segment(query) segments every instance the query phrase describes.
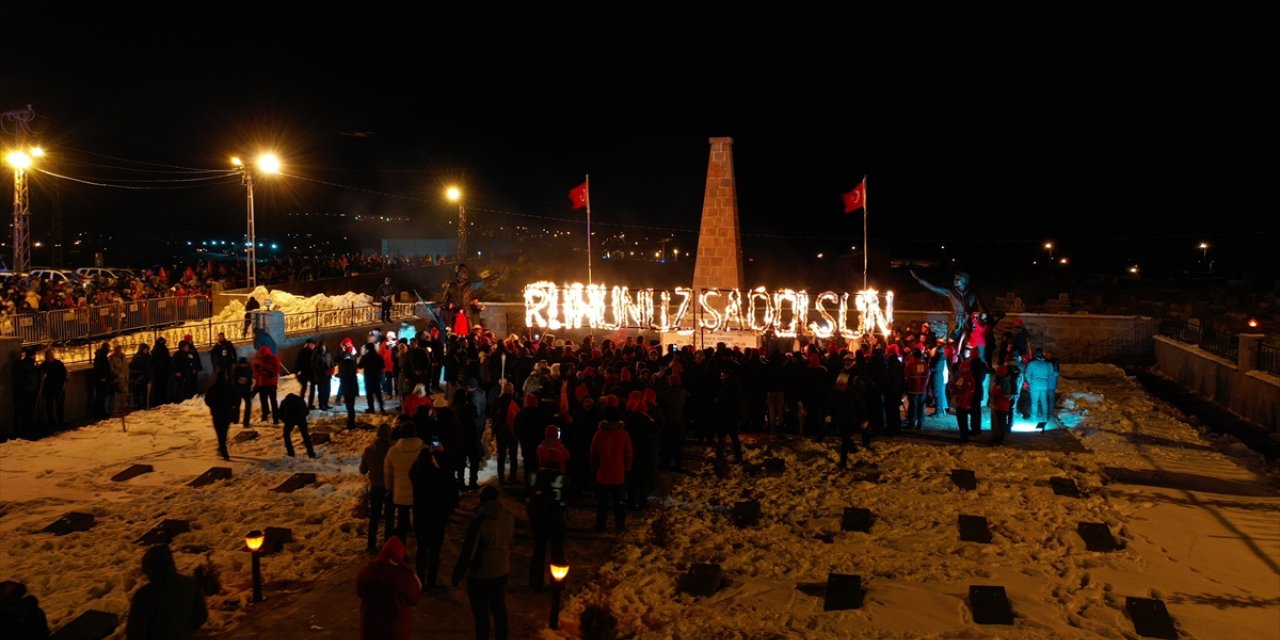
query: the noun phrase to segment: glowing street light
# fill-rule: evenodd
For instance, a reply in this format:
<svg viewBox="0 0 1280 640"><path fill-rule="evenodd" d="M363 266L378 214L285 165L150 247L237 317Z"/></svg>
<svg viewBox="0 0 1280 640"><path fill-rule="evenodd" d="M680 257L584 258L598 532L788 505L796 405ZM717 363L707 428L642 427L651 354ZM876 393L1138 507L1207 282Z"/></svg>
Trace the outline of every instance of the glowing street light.
<svg viewBox="0 0 1280 640"><path fill-rule="evenodd" d="M246 273L248 288L256 288L256 250L257 246L256 237L253 192L253 171L239 156L231 156L230 161L240 174L247 193ZM263 174L279 174L281 170L281 163L278 157L271 153L264 153L257 158L256 170Z"/></svg>
<svg viewBox="0 0 1280 640"><path fill-rule="evenodd" d="M448 201L453 202L458 204L458 249L457 253L459 261L463 260L467 254L467 224L464 205L461 190L456 186L451 186L446 189L445 195Z"/></svg>
<svg viewBox="0 0 1280 640"><path fill-rule="evenodd" d="M1060 264L1063 265L1067 265L1069 260L1065 257L1059 260Z"/></svg>
<svg viewBox="0 0 1280 640"><path fill-rule="evenodd" d="M1202 250L1202 258L1207 259L1207 249L1209 248L1209 244L1203 241L1199 243L1198 248Z"/></svg>
<svg viewBox="0 0 1280 640"><path fill-rule="evenodd" d="M266 538L261 530L251 530L245 537L246 546L251 553L252 561L252 577L253 585L252 602L263 602L261 567L260 564L260 551Z"/></svg>
<svg viewBox="0 0 1280 640"><path fill-rule="evenodd" d="M1133 275L1137 275L1139 272L1139 267L1136 265L1134 265L1129 267L1128 272Z"/></svg>
<svg viewBox="0 0 1280 640"><path fill-rule="evenodd" d="M44 157L45 153L39 146L25 149L15 149L8 152L5 156L6 163L14 170L14 189L13 210L14 214L13 233L13 262L12 269L17 273L24 273L30 270L30 218L28 184L28 170L35 164L35 159Z"/></svg>
<svg viewBox="0 0 1280 640"><path fill-rule="evenodd" d="M1043 248L1048 251L1050 262L1055 257L1053 256L1054 246L1053 242L1044 242Z"/></svg>
<svg viewBox="0 0 1280 640"><path fill-rule="evenodd" d="M570 567L568 563L558 563L554 561L550 563L550 572L553 579L553 585L552 600L549 627L552 629L558 629L558 620L560 609L561 592L564 586L564 581L569 571Z"/></svg>

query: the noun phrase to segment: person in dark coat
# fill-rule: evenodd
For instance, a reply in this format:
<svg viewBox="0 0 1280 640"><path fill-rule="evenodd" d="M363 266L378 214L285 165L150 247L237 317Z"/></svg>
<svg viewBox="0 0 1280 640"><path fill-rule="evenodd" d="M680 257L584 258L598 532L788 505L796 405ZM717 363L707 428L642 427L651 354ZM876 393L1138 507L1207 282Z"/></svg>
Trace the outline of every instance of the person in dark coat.
<svg viewBox="0 0 1280 640"><path fill-rule="evenodd" d="M130 640L161 638L175 640L185 640L193 638L196 631L206 622L208 615L202 591L198 583L192 578L178 573L170 548L166 545L156 545L147 549L142 560L142 570L149 582L140 588L133 596L124 635Z"/></svg>
<svg viewBox="0 0 1280 640"><path fill-rule="evenodd" d="M370 555L376 554L378 549L376 542L379 522L384 523L384 538L390 538L394 528L394 506L387 492L384 474L384 467L386 455L392 444L390 424L383 423L378 425L375 440L366 447L362 454L359 470L361 474L367 474L369 479L369 502L368 551Z"/></svg>
<svg viewBox="0 0 1280 640"><path fill-rule="evenodd" d="M6 638L13 640L44 640L50 637L46 614L42 610L36 597L28 593L25 584L7 580L0 583L0 628L5 629Z"/></svg>
<svg viewBox="0 0 1280 640"><path fill-rule="evenodd" d="M363 370L363 375L366 394L367 413L375 413L375 403L379 412L385 413L385 405L382 392L382 383L383 371L385 364L374 343L367 343L364 348L364 352L359 361L359 368Z"/></svg>
<svg viewBox="0 0 1280 640"><path fill-rule="evenodd" d="M866 407L865 396L874 386L868 379L858 373L855 363L855 357L851 354L845 354L842 368L835 378L830 404L831 416L841 440L839 464L842 468L846 466L849 453L858 451L852 439L855 432L860 433L863 447L870 447L872 431Z"/></svg>
<svg viewBox="0 0 1280 640"><path fill-rule="evenodd" d="M220 371L225 371L230 372L236 361L236 349L233 343L226 338L225 333L219 332L217 335L217 341L210 350L210 360L213 373Z"/></svg>
<svg viewBox="0 0 1280 640"><path fill-rule="evenodd" d="M129 364L129 385L132 405L138 408L149 408L149 388L152 378L152 369L149 346L141 343Z"/></svg>
<svg viewBox="0 0 1280 640"><path fill-rule="evenodd" d="M177 353L172 356L172 367L174 379L175 397L176 401L184 401L194 396L196 389L196 380L201 367L198 355L186 340L179 342Z"/></svg>
<svg viewBox="0 0 1280 640"><path fill-rule="evenodd" d="M339 380L341 398L346 406L348 419L347 424L347 430L355 429L356 423L355 403L358 392L357 366L354 357L350 354L344 351L337 366L337 372Z"/></svg>
<svg viewBox="0 0 1280 640"><path fill-rule="evenodd" d="M237 407L236 414L239 414L239 407L242 402L244 407L242 424L245 428L249 426L251 417L253 393L253 369L247 358L241 356L232 369L230 379L237 395Z"/></svg>
<svg viewBox="0 0 1280 640"><path fill-rule="evenodd" d="M486 485L480 493L480 503L466 535L459 558L452 575L452 585L458 586L464 576L468 576L467 593L476 627L476 638L487 640L489 636L491 613L496 637L501 640L507 638L508 626L505 592L509 577L511 544L514 534L514 516L500 505L497 486Z"/></svg>
<svg viewBox="0 0 1280 640"><path fill-rule="evenodd" d="M95 352L91 371L93 396L92 411L91 415L95 418L104 418L110 415L109 409L115 386L110 366L109 356L110 352L109 344L104 342Z"/></svg>
<svg viewBox="0 0 1280 640"><path fill-rule="evenodd" d="M309 411L313 406L310 400L315 394L315 390L312 384L313 379L311 362L315 351L315 339L308 338L305 342L303 347L296 356L294 370L296 379L300 387L298 394L303 400ZM310 396L307 392L310 386Z"/></svg>
<svg viewBox="0 0 1280 640"><path fill-rule="evenodd" d="M330 407L331 382L335 371L333 357L329 352L325 343L321 341L317 345L311 356L311 361L307 364L311 371L312 384L307 402L309 407L316 407L318 401L318 408L322 411L328 411Z"/></svg>
<svg viewBox="0 0 1280 640"><path fill-rule="evenodd" d="M40 373L35 357L35 349L24 349L21 359L14 363L12 370L16 435L20 436L27 435L34 429L34 424L37 396L40 391Z"/></svg>
<svg viewBox="0 0 1280 640"><path fill-rule="evenodd" d="M260 308L260 304L254 296L250 296L246 302L244 316L244 323L242 331L242 338L248 336L250 327L253 319L253 312Z"/></svg>
<svg viewBox="0 0 1280 640"><path fill-rule="evenodd" d="M742 462L742 448L739 436L739 431L745 408L742 386L737 377L735 367L725 366L721 370L721 381L716 399L717 427L715 449L718 457L724 454L725 440L727 436L732 443L734 457L738 462Z"/></svg>
<svg viewBox="0 0 1280 640"><path fill-rule="evenodd" d="M214 381L205 392L204 401L209 408L217 437L219 454L225 460L230 460L227 444L227 438L230 425L235 419L238 413L239 399L234 388L227 378L226 372L220 371L216 376Z"/></svg>
<svg viewBox="0 0 1280 640"><path fill-rule="evenodd" d="M422 597L421 585L405 560L406 547L398 536L391 536L383 546L381 551L360 570L357 579L357 593L361 599L360 618L360 640L410 640L413 616L411 609Z"/></svg>
<svg viewBox="0 0 1280 640"><path fill-rule="evenodd" d="M552 563L565 563L564 546L567 528L564 463L561 457L568 458L568 452L559 442L556 426L547 426L545 443L546 459L535 475L530 494L526 502L530 526L534 535L534 545L529 564L529 586L535 591L541 591L544 586L547 567L547 550L550 545Z"/></svg>
<svg viewBox="0 0 1280 640"><path fill-rule="evenodd" d="M65 389L68 373L65 364L57 358L55 350L51 348L44 351L44 360L39 366L39 371L42 378L42 393L44 400L44 408L46 423L52 427L62 426L64 422Z"/></svg>
<svg viewBox="0 0 1280 640"><path fill-rule="evenodd" d="M152 373L151 406L158 406L168 402L170 397L169 390L172 379L172 359L164 336L158 336L151 350Z"/></svg>
<svg viewBox="0 0 1280 640"><path fill-rule="evenodd" d="M523 407L517 415L515 423L515 432L520 445L520 453L523 460L524 474L524 481L526 485L531 485L534 472L537 468L536 457L536 450L543 436L547 420L536 396L531 394L524 397Z"/></svg>
<svg viewBox="0 0 1280 640"><path fill-rule="evenodd" d="M459 502L458 488L451 474L439 460L444 454L442 446L428 443L422 448L414 465L410 470L410 478L414 486L413 497L414 522L419 546L416 559L416 573L425 590L440 588L437 580L440 564L440 556L449 519Z"/></svg>
<svg viewBox="0 0 1280 640"><path fill-rule="evenodd" d="M283 437L286 453L289 457L294 457L295 453L291 437L293 429L296 427L300 433L305 448L309 458L317 458L309 434L307 422L308 410L306 404L298 394L289 393L280 404L280 413L283 423Z"/></svg>

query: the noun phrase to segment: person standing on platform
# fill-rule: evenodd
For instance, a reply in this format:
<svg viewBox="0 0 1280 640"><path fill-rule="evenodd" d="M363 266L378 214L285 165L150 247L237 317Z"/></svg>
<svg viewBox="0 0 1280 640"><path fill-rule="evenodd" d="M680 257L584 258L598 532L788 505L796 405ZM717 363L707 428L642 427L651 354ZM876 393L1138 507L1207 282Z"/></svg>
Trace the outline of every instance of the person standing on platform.
<svg viewBox="0 0 1280 640"><path fill-rule="evenodd" d="M395 288L391 283L391 277L385 277L382 285L378 288L377 293L381 302L381 321L385 323L391 322L391 312Z"/></svg>

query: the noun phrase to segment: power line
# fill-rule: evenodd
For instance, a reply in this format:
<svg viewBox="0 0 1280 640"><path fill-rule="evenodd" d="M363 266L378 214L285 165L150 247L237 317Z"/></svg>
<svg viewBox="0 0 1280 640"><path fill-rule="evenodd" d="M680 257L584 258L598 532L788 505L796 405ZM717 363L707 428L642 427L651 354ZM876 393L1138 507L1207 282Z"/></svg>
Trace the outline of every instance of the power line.
<svg viewBox="0 0 1280 640"><path fill-rule="evenodd" d="M60 174L37 167L32 168L43 174L53 177L94 186L133 190L166 190L183 189L206 186L213 184L229 184L239 181L233 176L219 176L223 182L205 182L198 184L189 184L169 186L151 186L129 185L112 184L93 181Z"/></svg>

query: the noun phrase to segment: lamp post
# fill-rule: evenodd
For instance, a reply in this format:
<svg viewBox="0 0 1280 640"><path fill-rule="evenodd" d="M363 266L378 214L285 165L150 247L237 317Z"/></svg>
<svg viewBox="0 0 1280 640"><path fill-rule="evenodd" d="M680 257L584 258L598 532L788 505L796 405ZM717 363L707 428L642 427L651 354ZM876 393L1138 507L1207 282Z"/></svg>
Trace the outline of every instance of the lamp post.
<svg viewBox="0 0 1280 640"><path fill-rule="evenodd" d="M236 167L240 174L247 193L247 227L246 268L247 286L251 289L256 287L256 239L254 205L253 188L253 170L238 157L232 156L231 161L232 165ZM257 159L257 171L266 174L276 174L280 172L280 161L274 154L264 153Z"/></svg>
<svg viewBox="0 0 1280 640"><path fill-rule="evenodd" d="M13 211L14 215L13 232L13 261L12 270L16 273L23 274L29 271L31 266L30 253L30 217L27 172L36 159L44 156L44 151L39 147L33 147L26 150L13 150L6 154L6 161L12 167L14 174L14 188Z"/></svg>
<svg viewBox="0 0 1280 640"><path fill-rule="evenodd" d="M1199 243L1198 248L1202 250L1202 259L1207 259L1207 250L1209 247L1208 243L1203 241Z"/></svg>
<svg viewBox="0 0 1280 640"><path fill-rule="evenodd" d="M566 577L570 567L567 563L558 563L553 561L550 565L550 571L553 581L552 599L549 626L552 629L558 629L558 620L560 611L561 595Z"/></svg>
<svg viewBox="0 0 1280 640"><path fill-rule="evenodd" d="M1047 250L1049 254L1050 261L1052 261L1054 257L1053 253L1054 249L1054 245L1053 242L1046 242L1043 246L1045 250Z"/></svg>
<svg viewBox="0 0 1280 640"><path fill-rule="evenodd" d="M467 257L467 224L464 205L462 199L462 194L459 188L455 186L449 186L446 191L446 197L450 202L454 202L458 204L458 247L457 252L459 263Z"/></svg>
<svg viewBox="0 0 1280 640"><path fill-rule="evenodd" d="M247 547L251 553L252 563L252 589L253 589L251 602L257 603L263 601L261 568L260 561L260 550L264 542L265 536L260 530L251 530L245 537L245 542Z"/></svg>

